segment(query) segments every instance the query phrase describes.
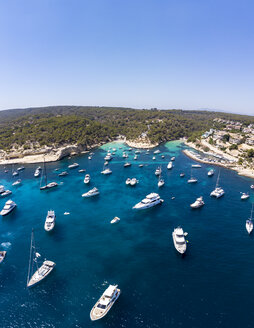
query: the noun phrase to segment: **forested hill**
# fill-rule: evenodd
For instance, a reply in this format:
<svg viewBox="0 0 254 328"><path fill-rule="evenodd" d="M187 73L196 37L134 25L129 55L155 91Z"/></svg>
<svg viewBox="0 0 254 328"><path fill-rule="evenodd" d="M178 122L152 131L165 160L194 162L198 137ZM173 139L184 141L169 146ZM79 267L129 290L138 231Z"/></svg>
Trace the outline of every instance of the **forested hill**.
<svg viewBox="0 0 254 328"><path fill-rule="evenodd" d="M123 135L130 139L136 139L142 134L147 136L151 142L162 142L177 139L184 136L189 137L194 134L199 135L213 126L213 118L219 117L231 120L239 120L247 124L254 123L254 117L214 112L204 111L162 110L152 109L148 110L144 109L140 110L128 108L93 107L69 106L55 106L53 107L32 108L24 109L13 109L4 111L0 111L0 149L9 149L13 144L29 146L29 143L36 143L42 145L53 145L58 146L73 143L78 143L85 147L99 142L112 140L119 135Z"/></svg>

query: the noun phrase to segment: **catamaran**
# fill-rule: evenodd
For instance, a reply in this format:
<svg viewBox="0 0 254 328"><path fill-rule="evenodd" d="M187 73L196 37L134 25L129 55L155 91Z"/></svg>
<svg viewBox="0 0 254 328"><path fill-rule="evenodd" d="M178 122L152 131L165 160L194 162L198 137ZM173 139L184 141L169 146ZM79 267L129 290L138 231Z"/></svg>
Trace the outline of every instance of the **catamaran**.
<svg viewBox="0 0 254 328"><path fill-rule="evenodd" d="M253 223L252 219L253 220L252 216L253 212L253 202L252 204L251 215L249 219L246 220L246 229L249 234L252 232L253 228Z"/></svg>
<svg viewBox="0 0 254 328"><path fill-rule="evenodd" d="M92 321L94 321L100 319L106 315L120 295L120 289L117 289L118 285L109 285L109 286L104 292L100 298L96 303L92 309L90 313L90 317Z"/></svg>
<svg viewBox="0 0 254 328"><path fill-rule="evenodd" d="M27 287L32 287L39 283L40 282L50 274L54 268L56 264L53 262L45 259L40 267L37 260L42 256L37 252L36 252L33 229L32 231L31 238L30 253L29 266L28 270L27 283Z"/></svg>
<svg viewBox="0 0 254 328"><path fill-rule="evenodd" d="M225 192L224 191L221 187L219 187L220 169L217 177L216 186L214 190L210 193L210 197L211 196L218 198L219 198L224 195Z"/></svg>
<svg viewBox="0 0 254 328"><path fill-rule="evenodd" d="M54 182L47 183L47 174L46 169L45 158L44 160L44 164L43 173L40 184L40 190L44 190L52 188L58 186L58 183ZM45 183L46 184L42 185L43 179L44 176Z"/></svg>

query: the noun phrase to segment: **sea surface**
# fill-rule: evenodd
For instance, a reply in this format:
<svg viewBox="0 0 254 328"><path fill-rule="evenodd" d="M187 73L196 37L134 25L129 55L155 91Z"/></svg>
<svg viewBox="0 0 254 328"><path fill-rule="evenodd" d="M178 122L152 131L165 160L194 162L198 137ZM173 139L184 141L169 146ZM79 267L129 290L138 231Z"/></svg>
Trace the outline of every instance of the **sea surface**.
<svg viewBox="0 0 254 328"><path fill-rule="evenodd" d="M243 327L254 327L254 235L248 236L245 227L245 221L250 215L254 194L250 187L254 180L238 176L234 171L221 168L220 183L226 194L220 199L211 198L209 194L214 189L219 168L215 167L215 175L209 179L207 172L212 166L202 164L202 168L193 170L193 175L198 178L198 184L186 184L191 172L190 166L195 162L182 153L183 145L179 142L170 142L157 148L162 152L152 161L153 149L148 156L143 149L134 161L134 150L128 151L131 167L123 168L122 152L129 147L120 143L107 144L95 151L92 160L88 160L88 154L47 164L48 180L61 183L58 187L49 191L39 191L40 180L32 176L37 165L28 165L19 176L23 183L17 187L12 187L13 178L10 171L6 175L0 167L0 184L13 191L11 198L18 206L10 215L0 218L0 250L7 250L7 257L0 266L0 327L33 327L62 327L66 328L91 327L183 327L190 328ZM42 257L56 262L56 267L46 279L32 289L26 289L31 231L34 227L36 247ZM96 322L91 322L89 315L91 309L109 284L118 284L122 294L106 317ZM172 230L179 225L188 233L188 247L184 258L176 252L172 239ZM165 203L144 211L136 211L131 208L151 192L158 192ZM91 175L90 186L83 183L85 173L79 173L77 169L69 170L69 176L59 178L58 173L75 161ZM109 177L101 173L107 149L117 148L116 154L109 166L113 172ZM49 209L55 210L57 216L55 229L50 233L44 232L44 222ZM157 185L158 180L154 173L159 164L162 168L166 186L159 189ZM96 186L101 194L93 198L85 199L80 195ZM190 205L202 194L206 206L192 211ZM128 177L136 177L140 183L134 187L126 186L125 181ZM172 155L176 157L172 171L165 169ZM250 192L251 196L246 202L240 200L241 192ZM116 215L122 220L113 226L110 222ZM0 199L0 209L8 198ZM183 179L179 177L180 172L187 174ZM71 215L64 215L67 210Z"/></svg>

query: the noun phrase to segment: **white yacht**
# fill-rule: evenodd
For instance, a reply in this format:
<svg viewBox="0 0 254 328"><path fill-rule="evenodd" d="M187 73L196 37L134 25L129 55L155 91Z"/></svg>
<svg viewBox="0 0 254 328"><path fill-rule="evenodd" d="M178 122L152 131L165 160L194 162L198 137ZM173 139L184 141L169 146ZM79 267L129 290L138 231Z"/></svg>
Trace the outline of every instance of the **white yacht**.
<svg viewBox="0 0 254 328"><path fill-rule="evenodd" d="M112 157L111 153L107 153L107 154L104 158L105 161L109 161L112 160L113 157Z"/></svg>
<svg viewBox="0 0 254 328"><path fill-rule="evenodd" d="M201 165L197 164L192 164L192 168L201 168Z"/></svg>
<svg viewBox="0 0 254 328"><path fill-rule="evenodd" d="M16 186L21 184L21 179L20 179L16 180L16 181L12 183L12 186Z"/></svg>
<svg viewBox="0 0 254 328"><path fill-rule="evenodd" d="M69 169L73 169L79 167L79 164L77 163L72 163L74 164L70 164L68 167Z"/></svg>
<svg viewBox="0 0 254 328"><path fill-rule="evenodd" d="M210 170L209 170L207 174L208 174L209 178L210 177L214 175L214 170L212 169Z"/></svg>
<svg viewBox="0 0 254 328"><path fill-rule="evenodd" d="M130 186L134 186L139 182L136 178L132 178L130 182Z"/></svg>
<svg viewBox="0 0 254 328"><path fill-rule="evenodd" d="M90 182L90 175L88 174L86 174L84 179L84 183L87 184L91 183Z"/></svg>
<svg viewBox="0 0 254 328"><path fill-rule="evenodd" d="M242 193L241 198L241 200L245 200L249 198L251 196L247 193Z"/></svg>
<svg viewBox="0 0 254 328"><path fill-rule="evenodd" d="M2 196L0 197L5 197L13 193L11 192L13 191L7 190L4 191L4 192L0 194Z"/></svg>
<svg viewBox="0 0 254 328"><path fill-rule="evenodd" d="M83 194L82 193L82 197L88 198L89 197L95 196L99 194L99 190L95 187L94 188Z"/></svg>
<svg viewBox="0 0 254 328"><path fill-rule="evenodd" d="M162 203L164 200L161 199L159 195L160 194L155 193L151 193L147 195L145 199L144 199L140 202L136 204L133 208L134 209L140 210L142 209L146 209Z"/></svg>
<svg viewBox="0 0 254 328"><path fill-rule="evenodd" d="M157 157L153 156L152 160L156 160L156 158Z"/></svg>
<svg viewBox="0 0 254 328"><path fill-rule="evenodd" d="M160 178L158 182L158 187L162 187L165 183L164 179L162 178Z"/></svg>
<svg viewBox="0 0 254 328"><path fill-rule="evenodd" d="M101 170L101 174L108 175L112 173L111 169L108 167L109 168L104 168L102 172Z"/></svg>
<svg viewBox="0 0 254 328"><path fill-rule="evenodd" d="M14 210L16 206L17 206L15 202L11 200L8 200L5 204L1 212L0 211L0 215L4 216L7 215Z"/></svg>
<svg viewBox="0 0 254 328"><path fill-rule="evenodd" d="M5 191L5 187L2 185L0 185L0 194L4 192Z"/></svg>
<svg viewBox="0 0 254 328"><path fill-rule="evenodd" d="M224 195L225 192L224 191L220 186L219 188L219 180L220 176L220 172L219 170L218 177L216 182L216 186L215 189L210 193L210 197L211 196L218 198L219 198Z"/></svg>
<svg viewBox="0 0 254 328"><path fill-rule="evenodd" d="M22 171L26 168L24 166L22 166L18 168L17 167L17 171Z"/></svg>
<svg viewBox="0 0 254 328"><path fill-rule="evenodd" d="M161 155L161 158L164 159L166 157L163 155Z"/></svg>
<svg viewBox="0 0 254 328"><path fill-rule="evenodd" d="M109 285L109 286L104 292L100 298L96 303L92 309L90 313L90 317L92 321L100 319L106 315L120 295L120 289L117 289L118 285Z"/></svg>
<svg viewBox="0 0 254 328"><path fill-rule="evenodd" d="M252 205L251 214L250 218L246 220L246 229L249 234L252 232L253 228L252 214L253 212L253 203Z"/></svg>
<svg viewBox="0 0 254 328"><path fill-rule="evenodd" d="M58 174L59 177L66 176L69 174L67 171L64 171Z"/></svg>
<svg viewBox="0 0 254 328"><path fill-rule="evenodd" d="M56 216L54 211L53 210L49 210L51 211L48 211L44 226L44 228L46 231L50 231L53 230L53 229L55 225Z"/></svg>
<svg viewBox="0 0 254 328"><path fill-rule="evenodd" d="M175 228L172 234L174 245L176 249L180 254L184 254L185 253L187 248L187 244L185 238L186 234L181 227L176 227L178 228Z"/></svg>
<svg viewBox="0 0 254 328"><path fill-rule="evenodd" d="M39 266L39 259L41 256L37 251L36 253L33 230L32 233L31 238L30 255L29 264L27 280L27 287L32 287L34 286L40 282L50 274L54 268L56 264L53 262L45 259L40 267Z"/></svg>
<svg viewBox="0 0 254 328"><path fill-rule="evenodd" d="M161 175L162 171L161 167L158 167L155 172L156 177L157 176Z"/></svg>
<svg viewBox="0 0 254 328"><path fill-rule="evenodd" d="M130 167L132 164L130 162L126 162L124 165L124 167Z"/></svg>
<svg viewBox="0 0 254 328"><path fill-rule="evenodd" d="M175 157L171 157L171 161L175 161Z"/></svg>
<svg viewBox="0 0 254 328"><path fill-rule="evenodd" d="M34 173L34 177L40 177L41 173L41 167L40 167L36 168L36 169Z"/></svg>
<svg viewBox="0 0 254 328"><path fill-rule="evenodd" d="M77 171L80 173L82 173L86 171L86 169L81 169Z"/></svg>
<svg viewBox="0 0 254 328"><path fill-rule="evenodd" d="M121 220L120 219L119 217L113 217L115 218L111 220L110 223L113 224L117 223Z"/></svg>
<svg viewBox="0 0 254 328"><path fill-rule="evenodd" d="M124 151L122 157L124 158L128 158L128 153L127 155Z"/></svg>
<svg viewBox="0 0 254 328"><path fill-rule="evenodd" d="M12 174L12 176L18 176L19 175L18 171L14 171Z"/></svg>
<svg viewBox="0 0 254 328"><path fill-rule="evenodd" d="M173 163L174 162L170 161L167 166L167 169L170 169L168 170L172 169L173 165Z"/></svg>
<svg viewBox="0 0 254 328"><path fill-rule="evenodd" d="M198 180L192 176L192 168L191 171L191 176L189 180L187 180L187 183L196 183Z"/></svg>
<svg viewBox="0 0 254 328"><path fill-rule="evenodd" d="M136 154L138 154L142 152L140 150L136 150L135 153Z"/></svg>
<svg viewBox="0 0 254 328"><path fill-rule="evenodd" d="M185 175L185 173L183 171L181 174L180 172L180 177L184 177Z"/></svg>
<svg viewBox="0 0 254 328"><path fill-rule="evenodd" d="M254 189L254 184L253 184L249 187L252 189Z"/></svg>
<svg viewBox="0 0 254 328"><path fill-rule="evenodd" d="M159 154L160 152L160 150L156 150L155 152L154 150L154 154Z"/></svg>
<svg viewBox="0 0 254 328"><path fill-rule="evenodd" d="M88 160L92 160L92 156L88 156Z"/></svg>
<svg viewBox="0 0 254 328"><path fill-rule="evenodd" d="M203 200L203 199L202 195L201 197L197 198L195 202L190 205L190 207L196 209L194 208L199 208L203 206L205 204Z"/></svg>
<svg viewBox="0 0 254 328"><path fill-rule="evenodd" d="M144 165L143 164L139 164L139 167L143 167Z"/></svg>
<svg viewBox="0 0 254 328"><path fill-rule="evenodd" d="M127 178L126 181L126 185L129 185L131 181L131 178Z"/></svg>

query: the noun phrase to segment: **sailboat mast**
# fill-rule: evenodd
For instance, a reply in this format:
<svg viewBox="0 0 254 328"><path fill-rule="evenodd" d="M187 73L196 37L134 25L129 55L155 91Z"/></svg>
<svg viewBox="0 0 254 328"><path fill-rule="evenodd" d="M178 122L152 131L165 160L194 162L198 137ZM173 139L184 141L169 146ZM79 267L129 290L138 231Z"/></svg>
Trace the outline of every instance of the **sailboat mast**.
<svg viewBox="0 0 254 328"><path fill-rule="evenodd" d="M33 246L33 228L32 230L31 237L30 252L29 265L28 269L27 284L28 285L30 278L31 266L32 256L33 250L32 252Z"/></svg>
<svg viewBox="0 0 254 328"><path fill-rule="evenodd" d="M218 187L219 183L220 173L220 169L219 171L216 183L216 189Z"/></svg>

